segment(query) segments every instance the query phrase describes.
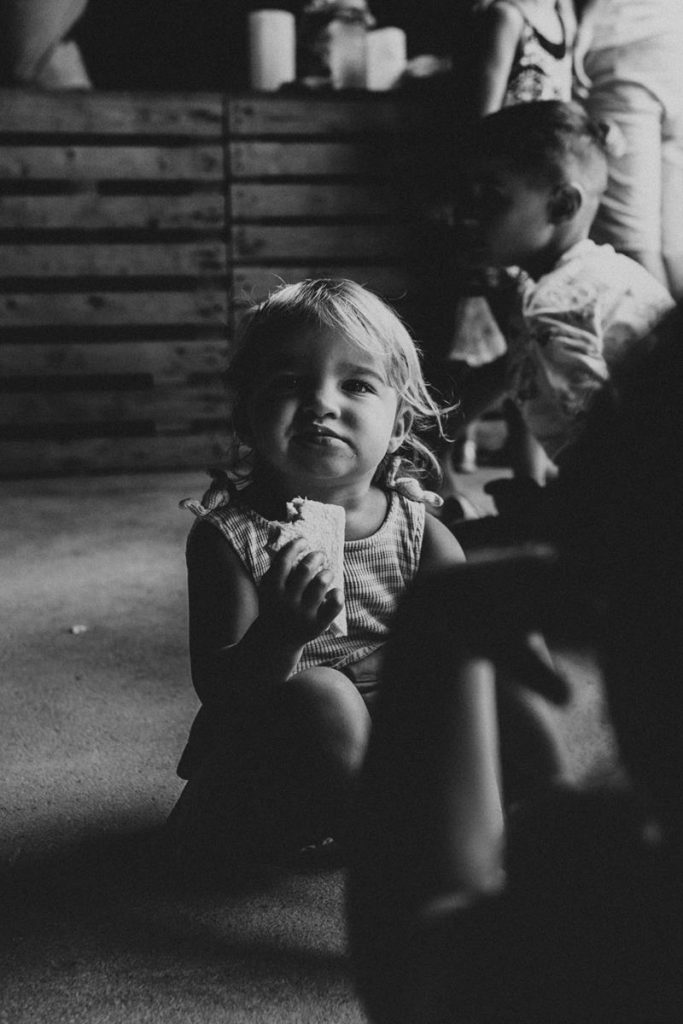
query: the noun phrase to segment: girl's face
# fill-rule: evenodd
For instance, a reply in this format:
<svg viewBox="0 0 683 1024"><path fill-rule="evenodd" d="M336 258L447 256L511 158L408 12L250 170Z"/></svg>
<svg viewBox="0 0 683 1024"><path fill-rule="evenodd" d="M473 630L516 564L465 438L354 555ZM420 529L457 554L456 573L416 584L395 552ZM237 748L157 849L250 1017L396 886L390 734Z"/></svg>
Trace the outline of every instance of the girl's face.
<svg viewBox="0 0 683 1024"><path fill-rule="evenodd" d="M369 487L376 470L385 455L399 448L408 425L408 413L400 412L397 391L388 383L384 357L364 350L336 330L308 328L293 336L286 336L267 345L259 368L259 377L248 408L249 435L246 439L254 449L259 470L267 473L287 498L299 494L320 500L333 491L349 486L356 490Z"/></svg>
<svg viewBox="0 0 683 1024"><path fill-rule="evenodd" d="M479 165L471 180L473 205L471 216L466 217L466 224L471 232L473 255L483 263L498 266L518 266L533 274L540 269L544 271L548 252L552 249L555 237L555 225L551 217L552 186L529 178L496 162L489 162Z"/></svg>

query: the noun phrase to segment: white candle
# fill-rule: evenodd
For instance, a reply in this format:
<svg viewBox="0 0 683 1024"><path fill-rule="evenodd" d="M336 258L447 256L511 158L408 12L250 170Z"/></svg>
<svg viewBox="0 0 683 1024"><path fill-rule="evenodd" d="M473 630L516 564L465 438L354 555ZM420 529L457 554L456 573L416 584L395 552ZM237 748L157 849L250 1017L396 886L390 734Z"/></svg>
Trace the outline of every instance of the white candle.
<svg viewBox="0 0 683 1024"><path fill-rule="evenodd" d="M374 91L384 91L389 90L397 86L405 70L407 62L407 56L406 33L398 27L386 27L368 32L367 41L367 89Z"/></svg>
<svg viewBox="0 0 683 1024"><path fill-rule="evenodd" d="M296 30L294 14L288 11L272 9L263 9L250 12L249 18L250 83L253 90L270 92L278 90L282 84L294 81L296 76Z"/></svg>

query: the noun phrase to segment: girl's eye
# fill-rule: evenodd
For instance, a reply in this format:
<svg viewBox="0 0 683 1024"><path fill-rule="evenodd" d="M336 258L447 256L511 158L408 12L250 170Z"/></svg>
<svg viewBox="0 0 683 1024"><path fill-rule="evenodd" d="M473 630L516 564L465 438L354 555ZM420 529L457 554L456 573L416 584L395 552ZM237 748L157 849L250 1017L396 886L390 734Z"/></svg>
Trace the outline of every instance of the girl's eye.
<svg viewBox="0 0 683 1024"><path fill-rule="evenodd" d="M376 389L367 381L360 379L352 379L345 382L344 386L345 390L349 391L356 394L374 394Z"/></svg>
<svg viewBox="0 0 683 1024"><path fill-rule="evenodd" d="M292 374L284 374L272 378L270 382L270 389L279 393L286 393L296 391L301 386L302 378Z"/></svg>
<svg viewBox="0 0 683 1024"><path fill-rule="evenodd" d="M505 198L495 186L486 182L475 182L471 184L471 190L470 199L475 209L488 211L497 210L503 208L505 204Z"/></svg>

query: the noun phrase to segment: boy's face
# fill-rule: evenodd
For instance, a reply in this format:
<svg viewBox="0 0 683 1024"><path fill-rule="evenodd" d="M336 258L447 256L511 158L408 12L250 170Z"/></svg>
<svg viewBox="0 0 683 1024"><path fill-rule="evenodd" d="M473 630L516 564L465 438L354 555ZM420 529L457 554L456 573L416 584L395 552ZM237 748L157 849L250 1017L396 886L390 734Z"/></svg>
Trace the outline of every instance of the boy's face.
<svg viewBox="0 0 683 1024"><path fill-rule="evenodd" d="M472 247L471 257L476 263L495 266L519 266L532 273L541 264L554 239L556 226L551 217L552 185L512 170L500 162L486 162L478 163L470 175L471 194L470 204L464 219Z"/></svg>

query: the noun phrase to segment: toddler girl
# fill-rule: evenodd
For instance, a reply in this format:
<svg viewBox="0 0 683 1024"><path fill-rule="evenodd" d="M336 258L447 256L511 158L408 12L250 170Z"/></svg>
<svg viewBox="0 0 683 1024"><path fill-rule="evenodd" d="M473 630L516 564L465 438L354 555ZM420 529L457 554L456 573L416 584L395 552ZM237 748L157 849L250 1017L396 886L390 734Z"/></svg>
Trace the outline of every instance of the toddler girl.
<svg viewBox="0 0 683 1024"><path fill-rule="evenodd" d="M457 541L437 519L425 513L425 501L440 499L418 486L420 471L439 468L418 432L439 425L441 412L426 387L416 345L394 312L376 296L350 280L316 280L283 287L249 312L228 378L235 396L233 423L240 443L227 489L212 488L202 504L188 503L199 517L188 538L190 650L194 686L202 703L177 773L188 782L171 819L182 848L207 856L274 856L343 831L357 773L367 745L381 653L400 597L419 572L464 559ZM291 501L298 496L341 507L345 511L344 592L334 586L321 552L308 550L299 537L272 555L271 543ZM330 628L344 607L346 632ZM396 475L405 464L407 477Z"/></svg>

